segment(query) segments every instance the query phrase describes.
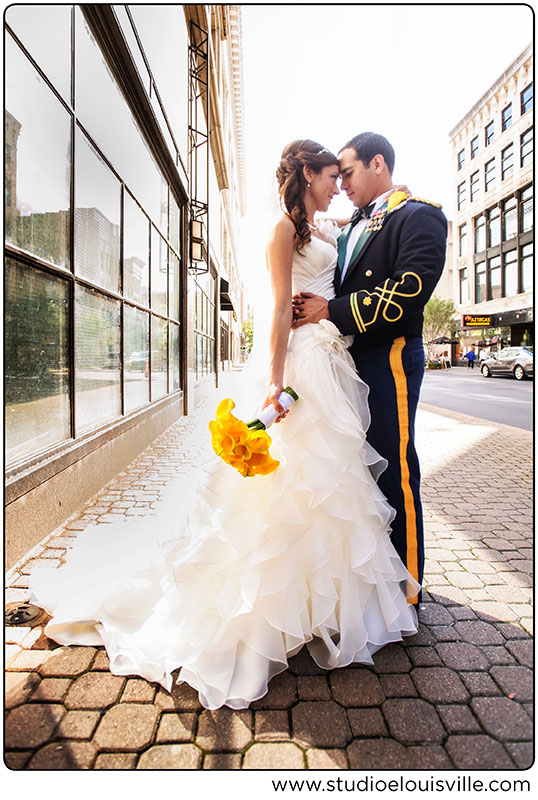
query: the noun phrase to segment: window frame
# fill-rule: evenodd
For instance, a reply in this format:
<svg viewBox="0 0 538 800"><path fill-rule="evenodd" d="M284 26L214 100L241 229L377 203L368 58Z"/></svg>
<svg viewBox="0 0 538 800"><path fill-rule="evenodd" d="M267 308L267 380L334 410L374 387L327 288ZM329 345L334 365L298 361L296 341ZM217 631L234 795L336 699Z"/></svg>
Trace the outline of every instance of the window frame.
<svg viewBox="0 0 538 800"><path fill-rule="evenodd" d="M513 120L512 104L511 102L501 111L501 129L503 132L512 126ZM509 115L506 114L507 111L509 111Z"/></svg>
<svg viewBox="0 0 538 800"><path fill-rule="evenodd" d="M466 266L459 269L459 301L460 305L462 305L469 302L469 292L468 273L468 269ZM463 288L465 286L465 292L466 296L464 300L463 296Z"/></svg>
<svg viewBox="0 0 538 800"><path fill-rule="evenodd" d="M480 190L480 170L476 170L475 172L470 175L470 203L474 202L478 195Z"/></svg>
<svg viewBox="0 0 538 800"><path fill-rule="evenodd" d="M483 212L473 218L473 252L476 254L485 252L487 248L486 221L486 214L487 213ZM477 230L480 230L484 240L484 247L479 250L476 249L477 245Z"/></svg>
<svg viewBox="0 0 538 800"><path fill-rule="evenodd" d="M521 117L526 113L533 108L533 81L528 86L523 89L520 94L520 105ZM529 97L525 98L525 93L530 91Z"/></svg>
<svg viewBox="0 0 538 800"><path fill-rule="evenodd" d="M501 209L498 204L487 209L486 216L486 248L489 250L500 245L502 241L501 214ZM491 236L492 222L496 225L498 232L498 237L499 241L495 243L491 243Z"/></svg>
<svg viewBox="0 0 538 800"><path fill-rule="evenodd" d="M474 302L477 303L485 302L487 298L487 272L486 259L475 262L474 275ZM483 282L484 296L479 298L479 294L478 290L480 285L479 276L483 276L484 280Z"/></svg>
<svg viewBox="0 0 538 800"><path fill-rule="evenodd" d="M467 255L468 243L467 222L461 224L458 228L458 256L463 257Z"/></svg>
<svg viewBox="0 0 538 800"><path fill-rule="evenodd" d="M167 393L161 400L185 394L187 376L186 361L186 286L188 266L186 242L188 195L177 166L165 163L164 152L168 153L166 142L158 137L150 138L148 131L153 127L158 131L157 123L151 117L140 131L140 136L155 158L167 192L179 210L177 246L171 241L170 218L172 204L168 204L165 241L169 252L173 252L179 262L179 319L169 316L168 311L163 315L150 308L150 300L144 303L131 299L126 292L123 255L124 219L124 198L127 193L137 205L148 223L148 239L151 226L149 214L141 205L129 184L115 169L92 136L78 120L72 91L70 102L64 98L6 24L5 36L11 38L41 80L70 115L71 145L69 152L70 203L68 208L71 235L69 267L56 264L10 243L5 243L5 255L16 263L36 272L41 270L68 282L70 303L69 320L69 438L61 444L37 450L9 469L18 470L26 464L36 464L69 445L76 446L97 435L105 435L110 427L126 425L126 417L133 413L146 412L156 401L150 396L146 403L136 409L125 411L125 395L124 308L127 306L147 313L151 330L151 318L156 317L165 321L169 332L173 324L179 331L178 367L179 387L171 390L168 376ZM89 430L78 431L76 423L76 380L75 292L77 287L92 291L104 299L118 302L120 307L119 340L121 411L111 421L97 424ZM119 259L120 281L118 291L107 288L78 273L75 268L75 185L76 177L74 140L77 132L86 138L88 144L120 183L120 255ZM126 94L118 71L110 66L111 53L104 43L104 34L90 7L80 7L116 85L120 88L128 107L138 121L137 113L142 115L141 104L133 104L133 95L142 90L132 85ZM71 37L71 69L74 69L75 35ZM169 333L167 344L167 377L171 369ZM73 32L76 8L71 8L71 23ZM101 9L97 9L97 16L101 14ZM167 283L167 305L169 288ZM148 349L151 355L151 341Z"/></svg>
<svg viewBox="0 0 538 800"><path fill-rule="evenodd" d="M514 168L514 143L512 142L501 151L501 181L503 181L511 174L513 174Z"/></svg>
<svg viewBox="0 0 538 800"><path fill-rule="evenodd" d="M465 208L467 200L466 193L466 181L462 181L457 187L457 210L459 211Z"/></svg>
<svg viewBox="0 0 538 800"><path fill-rule="evenodd" d="M473 160L476 156L479 150L479 136L477 135L471 140L470 145L470 159Z"/></svg>
<svg viewBox="0 0 538 800"><path fill-rule="evenodd" d="M520 135L520 167L524 167L529 158L533 162L533 143L534 139L533 134L534 130L533 125ZM525 146L530 143L531 146L529 151L524 153ZM529 133L531 135L526 142L524 139Z"/></svg>
<svg viewBox="0 0 538 800"><path fill-rule="evenodd" d="M496 180L496 158L494 157L484 164L484 188L486 194L489 190L495 186ZM489 166L492 168L488 170Z"/></svg>

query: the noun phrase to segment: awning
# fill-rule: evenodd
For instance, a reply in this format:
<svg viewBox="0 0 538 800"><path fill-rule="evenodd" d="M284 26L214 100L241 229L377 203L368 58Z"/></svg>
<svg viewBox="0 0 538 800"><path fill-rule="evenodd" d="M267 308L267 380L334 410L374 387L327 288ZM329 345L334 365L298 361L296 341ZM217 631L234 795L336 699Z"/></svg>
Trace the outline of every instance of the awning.
<svg viewBox="0 0 538 800"><path fill-rule="evenodd" d="M433 344L458 344L460 340L453 338L449 338L445 336L443 336L435 339L428 343Z"/></svg>
<svg viewBox="0 0 538 800"><path fill-rule="evenodd" d="M220 280L220 306L221 310L228 311L234 311L233 304L229 294L229 284L226 280L221 277Z"/></svg>

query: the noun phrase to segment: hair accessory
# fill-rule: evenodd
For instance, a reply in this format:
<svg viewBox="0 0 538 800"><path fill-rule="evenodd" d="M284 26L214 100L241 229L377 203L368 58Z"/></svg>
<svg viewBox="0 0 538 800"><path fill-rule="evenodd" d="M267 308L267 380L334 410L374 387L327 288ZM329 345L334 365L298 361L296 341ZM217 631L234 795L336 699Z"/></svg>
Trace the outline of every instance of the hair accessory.
<svg viewBox="0 0 538 800"><path fill-rule="evenodd" d="M316 155L320 155L324 153L329 153L330 151L326 148L324 148L320 150L316 153Z"/></svg>

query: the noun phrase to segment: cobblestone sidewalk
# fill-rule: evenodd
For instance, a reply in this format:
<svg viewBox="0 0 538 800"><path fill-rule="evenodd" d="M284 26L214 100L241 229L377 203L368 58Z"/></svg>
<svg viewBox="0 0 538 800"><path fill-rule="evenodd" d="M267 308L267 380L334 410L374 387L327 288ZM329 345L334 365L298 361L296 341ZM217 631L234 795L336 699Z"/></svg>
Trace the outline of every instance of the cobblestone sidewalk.
<svg viewBox="0 0 538 800"><path fill-rule="evenodd" d="M532 763L532 591L532 440L529 432L427 407L420 407L416 432L422 463L427 546L426 588L419 632L401 644L387 646L376 655L374 667L354 666L330 672L318 668L304 649L290 661L289 669L272 680L268 694L245 711L205 711L188 685L176 686L171 694L141 678L112 676L104 649L93 647L62 647L45 638L42 627L7 627L5 758L10 769L428 769L524 769ZM151 515L172 476L197 464L207 442L207 423L216 408L214 396L191 417L181 419L76 514L15 566L7 576L6 602L27 599L28 574L36 563L58 568L79 532L94 520L105 523L123 516ZM224 380L231 397L238 377L232 372Z"/></svg>

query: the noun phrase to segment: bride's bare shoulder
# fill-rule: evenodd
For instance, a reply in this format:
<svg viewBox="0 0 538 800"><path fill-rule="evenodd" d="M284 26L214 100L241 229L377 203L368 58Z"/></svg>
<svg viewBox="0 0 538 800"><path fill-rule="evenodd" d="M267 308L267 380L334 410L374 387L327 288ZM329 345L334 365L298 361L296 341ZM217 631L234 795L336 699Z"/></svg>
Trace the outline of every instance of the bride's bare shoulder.
<svg viewBox="0 0 538 800"><path fill-rule="evenodd" d="M283 213L279 218L271 230L269 237L269 241L290 241L294 239L296 232L295 225L289 216Z"/></svg>

